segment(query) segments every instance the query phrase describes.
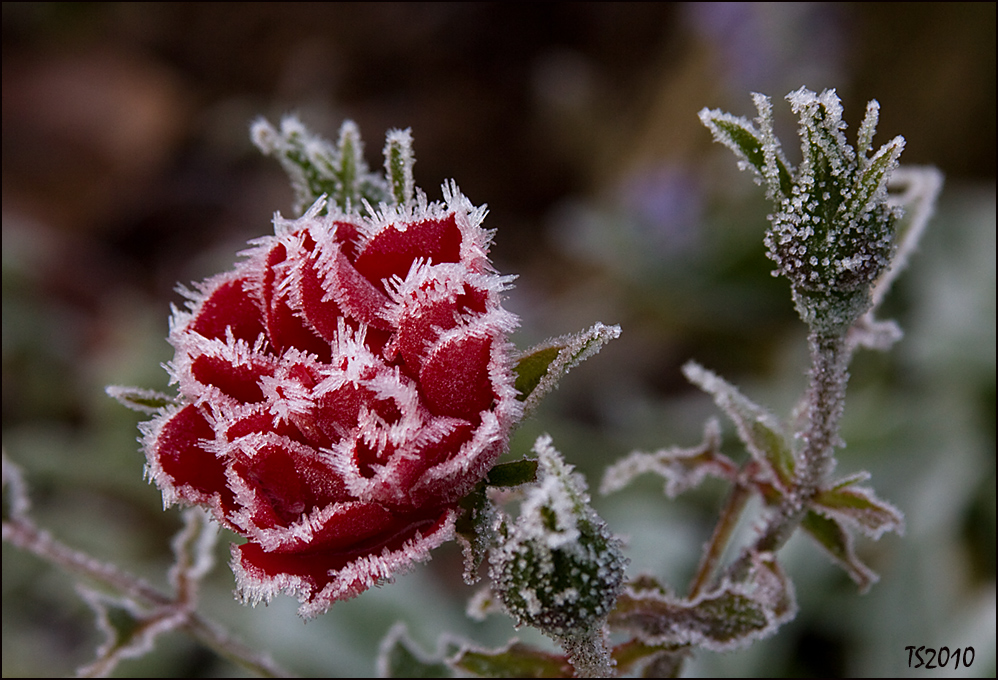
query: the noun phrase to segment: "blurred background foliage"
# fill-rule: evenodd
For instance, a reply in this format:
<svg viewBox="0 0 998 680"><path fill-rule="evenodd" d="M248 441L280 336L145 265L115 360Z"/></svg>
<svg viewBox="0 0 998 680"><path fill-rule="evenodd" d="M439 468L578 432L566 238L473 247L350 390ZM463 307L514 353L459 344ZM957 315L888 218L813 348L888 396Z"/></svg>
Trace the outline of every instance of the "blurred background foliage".
<svg viewBox="0 0 998 680"><path fill-rule="evenodd" d="M869 98L882 103L879 144L899 133L908 139L902 163L938 165L946 174L944 193L926 239L883 310L901 322L907 337L888 354L859 353L852 370L838 472L872 471L874 488L907 514L908 534L860 544L860 553L883 577L865 597L805 539L792 541L783 552L802 610L776 637L740 653L699 655L686 671L693 675L926 675L907 666L906 645L976 647L970 675L995 674L995 3L321 3L3 3L3 447L26 472L37 521L66 542L164 585L171 536L181 525L178 510L162 511L160 492L145 482L135 427L140 418L103 395L107 383L166 389L167 319L176 286L228 269L245 242L268 231L274 210L289 212L293 197L280 168L251 148L246 131L253 118L295 111L316 131L332 137L345 117L360 124L371 164L378 164L386 128L413 127L417 183L436 199L441 181L453 177L473 202L489 204L497 269L520 276L507 304L523 321L515 340L521 347L601 321L621 324L624 335L569 376L512 441L512 455L521 456L541 431L598 486L603 467L633 450L695 444L713 404L684 381L678 367L691 357L736 383L751 397L785 416L804 387L805 336L783 281L772 278L762 243L767 208L760 191L700 124L695 113L705 105L752 117L750 90L773 95L780 137L795 160L794 123L781 96L798 87L838 88L853 135ZM201 608L297 674L347 677L372 675L378 642L398 619L428 651L445 631L497 646L516 633L502 615L480 624L465 618L459 551L451 544L394 585L366 593L304 627L288 597L252 610L233 602L225 536ZM62 572L3 544L2 675L60 676L91 660L98 639L91 615ZM683 592L726 490L712 483L673 503L650 478L630 491L594 501L613 529L629 537L633 572L651 571ZM121 677L233 675L241 671L179 634L170 634L146 658L121 665Z"/></svg>

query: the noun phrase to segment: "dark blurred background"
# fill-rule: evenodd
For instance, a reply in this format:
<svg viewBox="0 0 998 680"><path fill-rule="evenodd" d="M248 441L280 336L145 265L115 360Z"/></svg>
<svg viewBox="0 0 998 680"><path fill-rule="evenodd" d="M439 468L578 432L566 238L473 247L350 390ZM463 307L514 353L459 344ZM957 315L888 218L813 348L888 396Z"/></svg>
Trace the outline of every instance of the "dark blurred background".
<svg viewBox="0 0 998 680"><path fill-rule="evenodd" d="M137 416L103 396L106 383L166 390L167 320L176 287L229 268L245 241L267 232L275 210L289 214L293 196L277 163L261 158L247 138L252 119L296 113L316 132L333 137L344 117L358 122L376 168L387 128L412 127L417 158L416 181L435 200L442 180L453 178L475 204L488 203L497 269L520 276L507 304L523 321L514 340L522 347L602 321L623 326L623 336L571 375L514 439L512 455L521 456L543 430L597 488L601 469L631 450L694 444L713 405L685 384L678 367L693 357L784 415L805 386L806 346L784 282L770 277L762 243L767 203L727 150L713 143L695 115L705 105L754 118L750 91L770 94L790 161L798 159L792 115L782 96L800 87L838 89L852 136L869 98L882 104L878 142L905 135L904 164L936 164L947 176L937 218L884 310L906 329L906 339L887 355L859 354L853 369L839 473L872 470L874 487L908 514L908 534L859 547L884 580L864 597L805 540L786 546L787 570L796 581L802 614L775 638L736 655L702 655L686 669L693 674L906 675L907 645L977 647L972 675L995 673L995 3L617 3L3 3L3 447L27 473L37 520L62 540L165 584L169 536L180 526L176 509L163 514L159 492L142 480L143 458L135 446ZM255 611L233 603L225 547L208 585L203 608L299 674L372 675L378 640L400 618L428 650L445 630L499 645L515 633L502 616L480 625L464 619L459 553L451 545L399 584L368 593L303 628L288 597ZM91 658L98 639L89 614L64 574L3 544L3 675L65 675ZM664 500L651 479L627 497L595 500L614 529L631 536L633 569L650 570L683 591L725 491L709 484L677 503ZM229 675L240 671L175 633L144 659L122 665L118 675Z"/></svg>

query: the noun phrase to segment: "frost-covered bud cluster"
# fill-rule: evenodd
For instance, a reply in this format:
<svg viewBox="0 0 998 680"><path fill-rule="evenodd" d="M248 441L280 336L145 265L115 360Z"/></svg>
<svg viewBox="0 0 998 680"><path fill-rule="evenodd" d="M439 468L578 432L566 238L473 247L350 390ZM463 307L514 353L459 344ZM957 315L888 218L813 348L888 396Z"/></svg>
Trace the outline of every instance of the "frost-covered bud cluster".
<svg viewBox="0 0 998 680"><path fill-rule="evenodd" d="M794 112L799 116L802 160L796 170L787 162L773 133L771 105L766 96L755 94L758 129L747 120L705 108L700 119L714 132L715 138L732 148L741 158L743 167L750 167L757 172L777 210L770 216L772 227L765 237L769 257L777 263L777 273L790 279L797 311L815 332L823 336L839 336L870 307L872 286L890 264L899 209L887 204L887 184L903 149L904 139L897 136L868 158L879 114L879 103L871 100L859 131L857 149L848 144L843 131L842 106L834 90L827 90L819 95L803 88L786 96Z"/></svg>
<svg viewBox="0 0 998 680"><path fill-rule="evenodd" d="M621 589L626 561L621 552L621 545L590 506L584 480L567 465L552 445L549 436L538 438L534 450L539 455L540 483L523 502L518 519L498 549L493 552L491 572L495 589L507 611L520 625L529 624L560 640L584 637L599 629L614 605Z"/></svg>
<svg viewBox="0 0 998 680"><path fill-rule="evenodd" d="M255 602L283 592L299 597L302 616L313 616L408 568L452 536L460 501L486 474L507 446L509 431L521 414L506 337L518 321L499 304L510 279L495 274L486 255L492 234L480 227L485 209L474 207L452 184L444 187L444 203L428 203L423 195L361 214L318 201L299 219L274 218L275 234L255 240L235 269L198 283L185 310L174 310L169 338L177 353L168 367L180 397L144 427L149 474L163 492L164 501L208 507L217 521L247 539L233 550L233 566L242 597Z"/></svg>

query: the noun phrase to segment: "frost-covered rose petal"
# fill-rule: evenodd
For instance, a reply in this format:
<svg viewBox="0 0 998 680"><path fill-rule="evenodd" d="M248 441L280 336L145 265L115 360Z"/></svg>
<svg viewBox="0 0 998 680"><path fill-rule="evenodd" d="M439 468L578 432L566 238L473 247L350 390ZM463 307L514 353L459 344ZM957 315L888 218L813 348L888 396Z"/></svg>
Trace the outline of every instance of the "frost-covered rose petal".
<svg viewBox="0 0 998 680"><path fill-rule="evenodd" d="M149 474L164 492L164 502L206 505L221 523L248 540L233 550L233 566L243 598L264 601L281 591L299 597L303 616L311 616L403 571L452 536L459 502L486 474L506 446L510 428L521 416L506 337L517 319L499 305L509 280L494 273L486 256L491 234L479 226L484 215L450 184L443 204L420 201L365 217L337 212L320 217L321 201L297 221L275 217L275 235L256 240L233 271L206 280L190 293L187 309L174 311L169 338L177 353L168 367L180 393L179 405L164 411L144 427Z"/></svg>

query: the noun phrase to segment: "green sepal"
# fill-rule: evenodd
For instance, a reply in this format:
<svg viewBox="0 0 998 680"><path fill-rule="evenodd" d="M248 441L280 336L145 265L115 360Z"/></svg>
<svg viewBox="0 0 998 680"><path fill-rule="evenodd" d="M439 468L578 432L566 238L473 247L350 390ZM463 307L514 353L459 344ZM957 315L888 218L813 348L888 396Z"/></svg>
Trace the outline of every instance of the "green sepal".
<svg viewBox="0 0 998 680"><path fill-rule="evenodd" d="M287 117L282 120L279 132L265 120L258 120L252 127L252 138L256 146L266 155L276 158L287 173L296 195L295 212L300 215L324 195L345 214L364 214L369 206L376 206L389 200L390 195L386 190L384 178L370 172L363 158L363 146L358 128L353 121L345 120L340 129L338 142L335 146L327 140L310 132L300 121L293 117Z"/></svg>
<svg viewBox="0 0 998 680"><path fill-rule="evenodd" d="M387 135L384 152L386 176L391 197L396 205L402 206L410 204L414 197L414 181L412 167L415 161L412 146L412 138L410 129L404 130L390 130Z"/></svg>
<svg viewBox="0 0 998 680"><path fill-rule="evenodd" d="M897 167L899 158L905 146L904 137L898 136L883 146L858 174L857 182L850 202L852 210L857 215L864 212L870 200L879 194L886 195L886 184L893 170Z"/></svg>

